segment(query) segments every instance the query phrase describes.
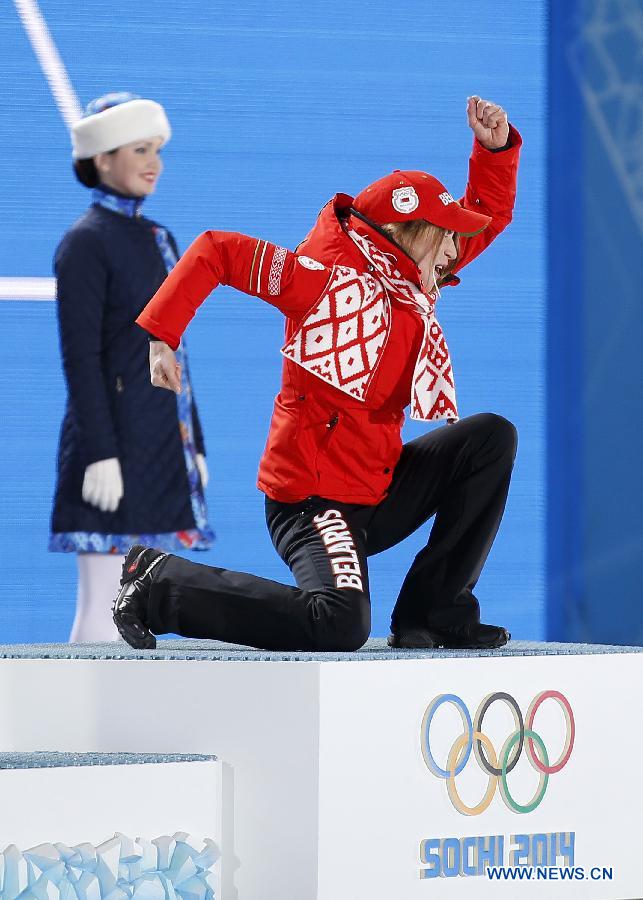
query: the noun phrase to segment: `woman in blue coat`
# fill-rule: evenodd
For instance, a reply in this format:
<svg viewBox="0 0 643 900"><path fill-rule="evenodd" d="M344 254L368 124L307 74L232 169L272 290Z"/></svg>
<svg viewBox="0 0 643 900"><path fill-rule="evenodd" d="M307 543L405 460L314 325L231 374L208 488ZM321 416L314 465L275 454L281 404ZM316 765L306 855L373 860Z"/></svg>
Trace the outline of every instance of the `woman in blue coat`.
<svg viewBox="0 0 643 900"><path fill-rule="evenodd" d="M181 347L183 390L177 396L155 390L149 382L146 333L132 323L178 260L178 248L171 232L142 215L143 199L153 192L162 169L160 150L172 133L162 105L130 94L111 94L89 103L84 117L72 129L74 170L81 183L93 189L90 209L66 232L55 253L60 344L68 395L59 446L56 485L49 550L77 553L79 574L76 615L70 639L74 641L116 640L117 634L111 618L111 604L119 579L122 556L136 540L172 551L208 549L214 538L207 521L204 493L207 477L203 436L191 387L185 347Z"/></svg>

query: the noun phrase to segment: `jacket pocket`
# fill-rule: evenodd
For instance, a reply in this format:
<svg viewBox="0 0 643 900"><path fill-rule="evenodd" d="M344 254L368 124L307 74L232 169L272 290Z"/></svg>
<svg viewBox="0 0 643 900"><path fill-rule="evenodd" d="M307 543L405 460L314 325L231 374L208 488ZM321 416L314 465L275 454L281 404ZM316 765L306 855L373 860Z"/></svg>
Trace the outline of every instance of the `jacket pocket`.
<svg viewBox="0 0 643 900"><path fill-rule="evenodd" d="M327 456L337 432L340 422L341 415L339 411L334 411L329 414L325 424L325 430L320 436L315 455L315 468L318 478L321 476L320 465L323 459Z"/></svg>

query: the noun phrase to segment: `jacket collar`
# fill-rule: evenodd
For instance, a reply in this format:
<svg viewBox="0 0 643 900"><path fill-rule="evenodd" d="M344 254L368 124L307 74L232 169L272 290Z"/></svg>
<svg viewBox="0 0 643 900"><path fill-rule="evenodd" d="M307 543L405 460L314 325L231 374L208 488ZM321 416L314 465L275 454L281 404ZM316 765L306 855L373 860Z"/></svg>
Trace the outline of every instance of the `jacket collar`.
<svg viewBox="0 0 643 900"><path fill-rule="evenodd" d="M417 265L406 253L377 229L355 216L349 214L354 199L348 194L338 193L323 207L313 228L297 249L298 252L308 254L328 265L338 264L351 265L357 268L364 266L364 257L356 246L345 233L343 223L350 222L350 226L360 233L365 235L383 252L394 258L396 267L405 278L419 286L421 277Z"/></svg>

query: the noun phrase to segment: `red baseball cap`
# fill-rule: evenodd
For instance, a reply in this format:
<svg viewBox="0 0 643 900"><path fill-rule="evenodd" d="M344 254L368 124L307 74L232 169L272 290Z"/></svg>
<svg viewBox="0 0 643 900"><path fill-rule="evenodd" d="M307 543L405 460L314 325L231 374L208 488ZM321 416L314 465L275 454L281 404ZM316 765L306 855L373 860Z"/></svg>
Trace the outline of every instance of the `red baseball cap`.
<svg viewBox="0 0 643 900"><path fill-rule="evenodd" d="M352 203L354 209L375 223L381 225L388 223L422 219L447 230L466 236L471 236L480 232L491 222L491 217L464 208L452 197L443 184L430 174L420 171L396 171L374 182L359 193Z"/></svg>

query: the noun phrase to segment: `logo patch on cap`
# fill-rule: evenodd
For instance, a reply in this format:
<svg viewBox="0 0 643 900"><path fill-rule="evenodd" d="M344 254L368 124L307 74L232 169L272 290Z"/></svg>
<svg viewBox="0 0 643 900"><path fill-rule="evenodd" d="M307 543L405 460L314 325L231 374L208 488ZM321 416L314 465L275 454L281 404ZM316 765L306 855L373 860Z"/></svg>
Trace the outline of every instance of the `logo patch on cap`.
<svg viewBox="0 0 643 900"><path fill-rule="evenodd" d="M445 191L439 195L439 198L444 205L446 206L457 201L453 198L448 191Z"/></svg>
<svg viewBox="0 0 643 900"><path fill-rule="evenodd" d="M392 193L392 204L395 210L401 213L409 214L416 210L419 205L419 198L414 188L412 186L408 187L402 187L394 189Z"/></svg>

